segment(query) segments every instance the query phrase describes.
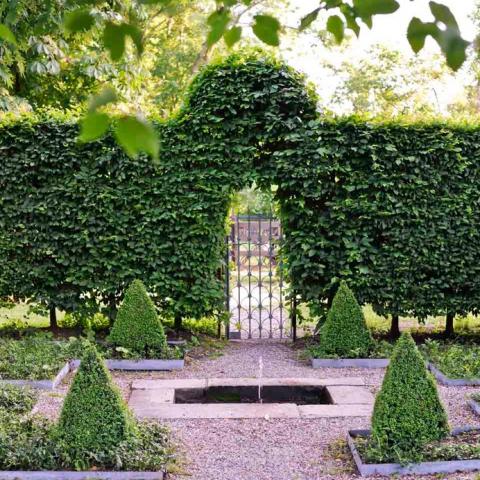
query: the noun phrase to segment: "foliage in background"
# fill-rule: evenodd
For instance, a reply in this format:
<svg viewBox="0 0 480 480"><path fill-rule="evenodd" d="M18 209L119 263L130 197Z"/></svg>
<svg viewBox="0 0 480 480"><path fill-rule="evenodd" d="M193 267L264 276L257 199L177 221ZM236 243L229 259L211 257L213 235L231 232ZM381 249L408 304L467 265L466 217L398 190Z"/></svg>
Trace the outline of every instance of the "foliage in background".
<svg viewBox="0 0 480 480"><path fill-rule="evenodd" d="M165 353L167 349L167 342L163 326L156 312L155 307L146 290L142 282L138 280L134 280L126 290L125 297L120 307L116 318L108 338L109 342L119 347L125 348L148 358L154 358Z"/></svg>
<svg viewBox="0 0 480 480"><path fill-rule="evenodd" d="M363 58L357 58L343 61L341 65L327 64L333 75L342 79L335 91L329 105L334 110L375 117L383 117L416 116L423 118L440 114L436 91L437 81L448 75L448 69L441 58L437 57L428 60L424 58L407 57L398 50L390 49L382 45L373 45Z"/></svg>
<svg viewBox="0 0 480 480"><path fill-rule="evenodd" d="M357 301L354 295L345 282L341 282L339 287L335 295L325 323L320 330L319 348L328 356L333 355L345 358L362 358L367 357L373 345L373 341L365 321L362 310Z"/></svg>
<svg viewBox="0 0 480 480"><path fill-rule="evenodd" d="M134 437L137 433L137 427L130 413L101 358L93 345L88 345L85 349L80 366L75 376L71 387L65 399L58 425L58 435L68 462L78 469L88 469L100 459L111 456L120 444Z"/></svg>
<svg viewBox="0 0 480 480"><path fill-rule="evenodd" d="M13 385L5 384L0 387L0 412L4 411L5 414L14 415L28 413L33 407L37 398L36 392L30 388L20 387Z"/></svg>
<svg viewBox="0 0 480 480"><path fill-rule="evenodd" d="M427 371L425 363L410 334L404 333L398 341L395 348L380 391L376 398L372 420L372 442L370 455L378 461L387 462L391 461L403 463L418 460L422 448L430 442L440 440L448 435L449 431L447 415L439 398L435 382L431 374Z"/></svg>

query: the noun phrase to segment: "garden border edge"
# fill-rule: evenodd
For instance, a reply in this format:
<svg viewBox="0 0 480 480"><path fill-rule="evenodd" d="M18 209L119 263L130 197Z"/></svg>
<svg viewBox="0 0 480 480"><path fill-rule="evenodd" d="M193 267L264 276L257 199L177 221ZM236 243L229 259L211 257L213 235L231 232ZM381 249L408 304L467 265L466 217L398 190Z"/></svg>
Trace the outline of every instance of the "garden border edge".
<svg viewBox="0 0 480 480"><path fill-rule="evenodd" d="M386 368L391 360L387 359L360 359L362 358L354 359L327 359L311 358L311 364L314 369L325 368L367 368L371 369L380 368Z"/></svg>
<svg viewBox="0 0 480 480"><path fill-rule="evenodd" d="M164 360L158 359L141 359L137 360L123 359L105 359L104 362L109 370L128 371L162 371L183 370L185 363L185 358L181 359ZM78 359L70 361L70 369L78 368L81 360Z"/></svg>
<svg viewBox="0 0 480 480"><path fill-rule="evenodd" d="M349 430L347 434L347 443L358 471L362 477L377 475L408 475L445 474L459 472L463 472L467 473L471 472L480 471L480 459L468 460L460 460L421 462L408 465L403 465L395 463L375 464L370 464L364 463L355 445L354 440L355 437L368 437L370 434L370 430ZM480 431L480 427L466 426L454 429L451 433L451 437L470 431Z"/></svg>
<svg viewBox="0 0 480 480"><path fill-rule="evenodd" d="M162 480L166 478L166 473L163 471L158 472L114 471L35 471L0 471L0 480L88 480L92 479L109 480Z"/></svg>
<svg viewBox="0 0 480 480"><path fill-rule="evenodd" d="M438 369L432 362L428 362L428 368L433 375L440 384L447 386L480 386L480 378L468 379L459 379L449 378Z"/></svg>
<svg viewBox="0 0 480 480"><path fill-rule="evenodd" d="M63 380L67 376L71 370L70 362L66 362L54 378L53 380L26 380L20 379L16 380L8 379L0 379L0 386L7 385L12 385L22 387L27 387L48 390L54 390Z"/></svg>

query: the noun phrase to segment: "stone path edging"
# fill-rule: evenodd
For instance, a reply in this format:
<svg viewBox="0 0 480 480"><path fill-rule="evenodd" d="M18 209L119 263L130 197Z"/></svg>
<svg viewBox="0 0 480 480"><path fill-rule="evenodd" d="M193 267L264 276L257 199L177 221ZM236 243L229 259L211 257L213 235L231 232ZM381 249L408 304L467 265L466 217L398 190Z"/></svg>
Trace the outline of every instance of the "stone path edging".
<svg viewBox="0 0 480 480"><path fill-rule="evenodd" d="M471 408L474 413L480 416L480 403L473 399L470 399L467 403Z"/></svg>
<svg viewBox="0 0 480 480"><path fill-rule="evenodd" d="M105 363L108 369L122 371L164 371L183 370L185 363L184 359L161 360L157 359L142 359L138 360L122 359L106 359ZM70 361L71 368L77 368L80 364L80 359Z"/></svg>

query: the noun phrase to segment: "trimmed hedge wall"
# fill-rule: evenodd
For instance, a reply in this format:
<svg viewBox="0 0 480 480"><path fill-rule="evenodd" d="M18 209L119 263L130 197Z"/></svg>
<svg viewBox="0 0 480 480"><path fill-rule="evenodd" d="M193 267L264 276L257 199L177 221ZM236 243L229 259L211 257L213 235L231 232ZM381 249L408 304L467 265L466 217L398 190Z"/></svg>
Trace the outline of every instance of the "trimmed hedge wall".
<svg viewBox="0 0 480 480"><path fill-rule="evenodd" d="M253 181L262 186L276 185L285 236L284 252L292 287L304 300L325 308L325 299L332 298L341 278L347 281L360 303L371 302L378 312L423 317L429 314L476 312L480 303L480 166L480 129L442 125L373 124L349 119L327 121L316 117L316 98L297 73L274 60L234 56L220 64L207 67L193 82L184 108L172 121L157 124L161 140L161 160L157 166L144 156L131 160L120 151L111 137L84 146L76 143L77 126L55 119L9 121L0 126L0 295L29 297L69 310L77 309L93 296L110 305L117 305L130 281L138 277L173 315L202 316L222 308L223 285L217 274L223 260L227 213L232 193Z"/></svg>
<svg viewBox="0 0 480 480"><path fill-rule="evenodd" d="M372 303L377 312L420 317L450 313L477 312L480 302L480 131L476 128L423 125L373 124L351 120L342 120L335 122L318 121L309 125L302 138L291 136L291 152L298 152L293 157L281 152L277 155L281 189L282 218L291 277L294 289L301 293L304 300L311 301L332 296L340 278L347 280L360 303Z"/></svg>
<svg viewBox="0 0 480 480"><path fill-rule="evenodd" d="M262 163L261 158L305 117L315 118L315 107L299 74L275 62L254 57L231 57L223 65L206 68L193 83L184 109L171 121L157 124L161 142L160 161L157 165L144 156L130 159L119 149L111 136L86 145L77 144L77 125L64 119L44 119L26 118L4 122L0 127L0 296L28 297L69 311L81 308L93 298L114 308L119 304L126 288L135 278L141 279L149 292L155 296L173 316L201 317L224 308L224 285L218 274L224 255L228 208L233 194L256 177L253 166Z"/></svg>

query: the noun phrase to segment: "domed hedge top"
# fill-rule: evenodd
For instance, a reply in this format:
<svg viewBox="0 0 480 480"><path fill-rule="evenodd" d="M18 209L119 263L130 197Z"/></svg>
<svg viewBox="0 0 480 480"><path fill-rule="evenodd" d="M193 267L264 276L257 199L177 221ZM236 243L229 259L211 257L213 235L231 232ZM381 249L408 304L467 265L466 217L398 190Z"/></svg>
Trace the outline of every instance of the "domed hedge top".
<svg viewBox="0 0 480 480"><path fill-rule="evenodd" d="M367 355L372 346L372 338L366 324L362 310L353 293L344 281L342 281L333 300L332 305L327 315L327 319L320 332L320 344L321 350L327 354L336 355L343 357L362 357Z"/></svg>
<svg viewBox="0 0 480 480"><path fill-rule="evenodd" d="M125 297L120 307L115 321L108 339L112 344L126 348L141 355L145 355L148 351L165 352L167 348L167 342L163 327L159 318L156 312L154 304L148 295L144 284L139 280L134 280L128 288L126 292Z"/></svg>
<svg viewBox="0 0 480 480"><path fill-rule="evenodd" d="M379 394L376 399L372 420L372 436L373 444L381 453L383 458L387 457L395 461L413 461L419 458L422 448L426 443L444 438L449 432L447 415L439 398L435 382L431 374L427 371L425 363L410 334L405 332L397 342Z"/></svg>

